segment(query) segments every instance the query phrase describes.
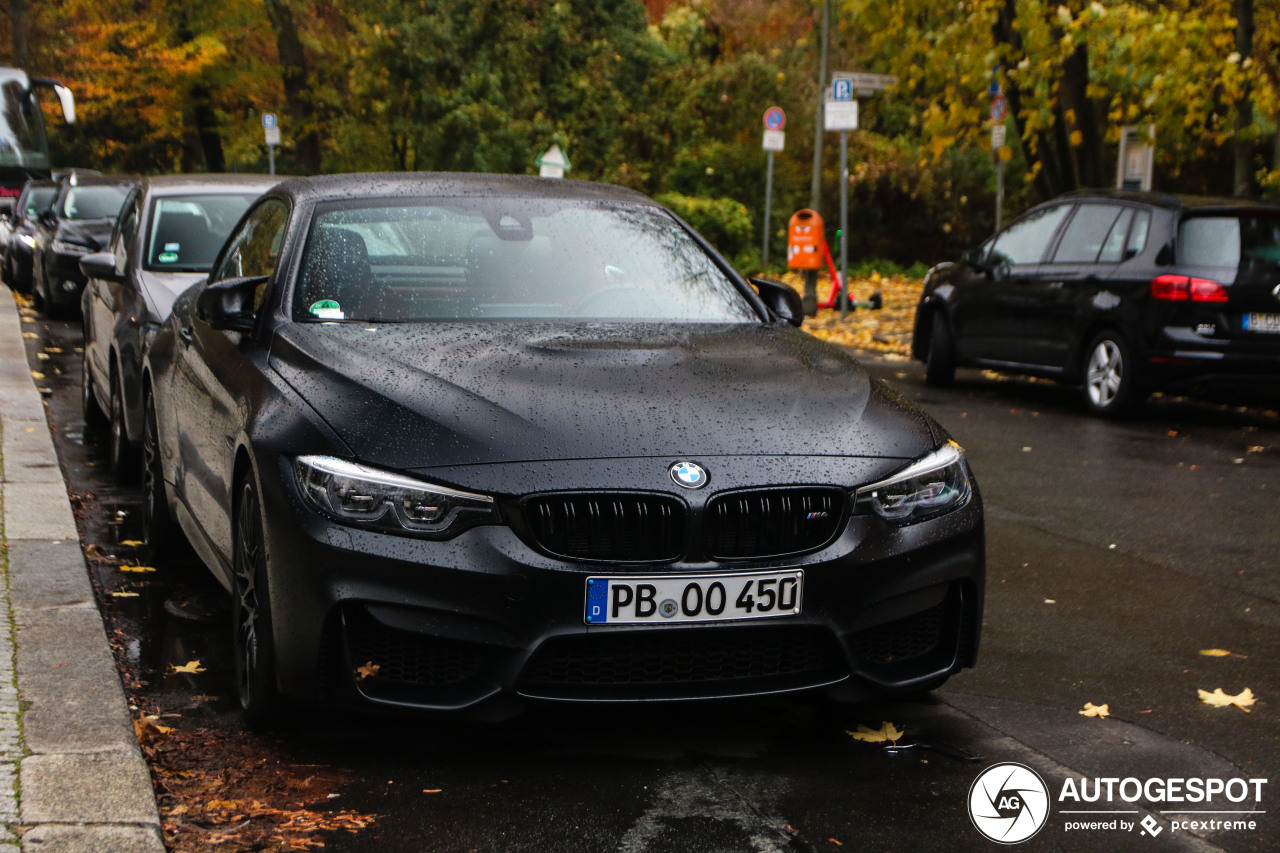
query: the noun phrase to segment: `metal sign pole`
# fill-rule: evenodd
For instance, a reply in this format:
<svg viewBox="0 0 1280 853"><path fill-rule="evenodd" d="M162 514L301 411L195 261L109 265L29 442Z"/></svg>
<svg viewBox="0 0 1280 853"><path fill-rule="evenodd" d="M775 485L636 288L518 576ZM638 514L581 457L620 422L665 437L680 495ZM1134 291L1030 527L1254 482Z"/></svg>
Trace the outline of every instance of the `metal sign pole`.
<svg viewBox="0 0 1280 853"><path fill-rule="evenodd" d="M1002 228L1003 205L1004 195L1004 183L1005 161L997 154L997 190L996 194L995 223L996 231Z"/></svg>
<svg viewBox="0 0 1280 853"><path fill-rule="evenodd" d="M269 175L273 176L276 174L275 161L275 145L268 145L269 159Z"/></svg>
<svg viewBox="0 0 1280 853"><path fill-rule="evenodd" d="M840 136L841 158L840 163L841 182L840 187L840 218L841 226L840 248L840 281L838 293L840 302L842 319L847 317L849 308L848 278L847 273L848 201L848 183L849 179L848 162L848 130L840 130Z"/></svg>
<svg viewBox="0 0 1280 853"><path fill-rule="evenodd" d="M764 209L763 239L762 252L762 267L767 267L769 259L769 239L771 227L771 208L774 162L774 153L771 149L767 154L767 164L766 193Z"/></svg>

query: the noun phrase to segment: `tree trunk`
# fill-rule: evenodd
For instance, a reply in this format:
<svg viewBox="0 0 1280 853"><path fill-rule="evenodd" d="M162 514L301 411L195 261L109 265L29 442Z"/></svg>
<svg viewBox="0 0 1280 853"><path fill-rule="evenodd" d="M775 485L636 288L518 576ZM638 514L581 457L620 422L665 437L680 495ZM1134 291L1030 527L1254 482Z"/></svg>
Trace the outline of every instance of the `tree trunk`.
<svg viewBox="0 0 1280 853"><path fill-rule="evenodd" d="M1063 64L1059 88L1059 120L1065 131L1067 145L1064 159L1069 166L1075 188L1105 186L1101 133L1098 126L1096 109L1087 92L1089 69L1088 47L1082 44L1077 47ZM1078 144L1072 144L1072 137L1078 133Z"/></svg>
<svg viewBox="0 0 1280 853"><path fill-rule="evenodd" d="M27 12L27 0L10 0L10 11L12 42L14 65L19 68L26 69L29 63L29 20Z"/></svg>
<svg viewBox="0 0 1280 853"><path fill-rule="evenodd" d="M306 174L315 174L321 172L321 154L319 140L313 121L314 111L307 59L298 31L293 12L286 0L264 0L265 9L275 31L278 53L281 66L287 113L291 121L287 130L295 134L295 171Z"/></svg>
<svg viewBox="0 0 1280 853"><path fill-rule="evenodd" d="M1026 162L1038 165L1034 180L1035 191L1044 199L1061 193L1062 183L1057 164L1051 154L1053 146L1045 134L1038 134L1029 142L1023 139L1021 112L1022 108L1022 93L1016 85L1011 85L1006 95L1017 138L1022 145ZM997 44L1007 46L1012 54L1007 58L1014 66L1025 53L1017 19L1017 0L1005 0L993 28L994 39Z"/></svg>
<svg viewBox="0 0 1280 853"><path fill-rule="evenodd" d="M1251 98L1251 87L1246 83L1242 94L1235 104L1234 169L1233 194L1237 196L1251 195L1253 185L1252 141L1250 134L1253 123L1253 110ZM1234 12L1237 22L1235 33L1236 52L1240 55L1241 65L1253 55L1254 21L1253 0L1234 0Z"/></svg>

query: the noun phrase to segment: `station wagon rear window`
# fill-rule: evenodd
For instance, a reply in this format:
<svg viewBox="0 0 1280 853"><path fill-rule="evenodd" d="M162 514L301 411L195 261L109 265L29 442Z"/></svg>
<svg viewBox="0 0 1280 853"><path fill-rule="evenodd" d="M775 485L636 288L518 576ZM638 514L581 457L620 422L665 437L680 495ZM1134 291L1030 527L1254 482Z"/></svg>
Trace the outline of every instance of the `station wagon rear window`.
<svg viewBox="0 0 1280 853"><path fill-rule="evenodd" d="M1246 270L1262 267L1273 267L1280 263L1280 216L1257 214L1247 214L1236 216L1197 216L1187 218L1180 224L1177 247L1177 260L1180 265L1212 266Z"/></svg>

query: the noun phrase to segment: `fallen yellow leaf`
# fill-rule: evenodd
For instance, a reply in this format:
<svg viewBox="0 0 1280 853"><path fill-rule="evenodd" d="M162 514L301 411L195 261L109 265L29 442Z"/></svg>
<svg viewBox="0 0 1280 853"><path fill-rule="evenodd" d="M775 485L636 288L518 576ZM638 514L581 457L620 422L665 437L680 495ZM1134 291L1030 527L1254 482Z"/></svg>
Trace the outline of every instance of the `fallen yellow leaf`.
<svg viewBox="0 0 1280 853"><path fill-rule="evenodd" d="M145 544L142 540L122 540L119 544L123 546L130 547L139 547Z"/></svg>
<svg viewBox="0 0 1280 853"><path fill-rule="evenodd" d="M437 793L441 793L443 789L423 789L423 793L432 794Z"/></svg>
<svg viewBox="0 0 1280 853"><path fill-rule="evenodd" d="M1221 707L1233 705L1246 712L1250 712L1248 706L1256 703L1256 698L1250 688L1246 687L1242 692L1233 696L1225 694L1222 688L1217 688L1213 693L1200 689L1198 693L1201 701L1212 706Z"/></svg>
<svg viewBox="0 0 1280 853"><path fill-rule="evenodd" d="M113 597L139 597L139 593L135 592L125 591L114 591L110 593Z"/></svg>
<svg viewBox="0 0 1280 853"><path fill-rule="evenodd" d="M376 675L380 669L380 665L374 664L370 661L356 669L360 681L361 680Z"/></svg>
<svg viewBox="0 0 1280 853"><path fill-rule="evenodd" d="M42 380L46 378L44 373L37 371L31 371L31 375L33 379L38 380Z"/></svg>
<svg viewBox="0 0 1280 853"><path fill-rule="evenodd" d="M145 566L137 566L121 565L119 567L120 571L124 572L143 573L154 572L157 570L153 567Z"/></svg>
<svg viewBox="0 0 1280 853"><path fill-rule="evenodd" d="M176 673L196 674L206 671L199 660L192 660L184 665L171 665L171 672Z"/></svg>
<svg viewBox="0 0 1280 853"><path fill-rule="evenodd" d="M1220 649L1204 649L1199 652L1200 655L1214 657L1223 657L1231 655L1231 651Z"/></svg>
<svg viewBox="0 0 1280 853"><path fill-rule="evenodd" d="M1109 704L1104 704L1099 706L1095 705L1091 702L1086 702L1083 709L1078 712L1082 716L1104 718L1110 715Z"/></svg>
<svg viewBox="0 0 1280 853"><path fill-rule="evenodd" d="M903 737L905 731L897 729L892 723L885 721L879 730L874 730L864 725L859 724L856 731L845 731L855 740L874 743L887 741L893 743Z"/></svg>

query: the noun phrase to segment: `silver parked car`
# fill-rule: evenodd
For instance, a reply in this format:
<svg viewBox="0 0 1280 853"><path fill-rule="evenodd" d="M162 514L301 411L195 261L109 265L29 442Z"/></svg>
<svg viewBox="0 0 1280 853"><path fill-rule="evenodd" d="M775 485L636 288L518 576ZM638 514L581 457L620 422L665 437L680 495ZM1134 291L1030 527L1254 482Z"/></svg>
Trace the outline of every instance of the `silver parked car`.
<svg viewBox="0 0 1280 853"><path fill-rule="evenodd" d="M142 436L141 355L178 295L206 276L226 237L251 203L281 179L265 175L165 175L143 179L125 200L105 251L84 256L80 266L89 279L81 300L84 334L82 397L86 423L110 424L110 462L116 477L126 482L137 476L137 450Z"/></svg>

